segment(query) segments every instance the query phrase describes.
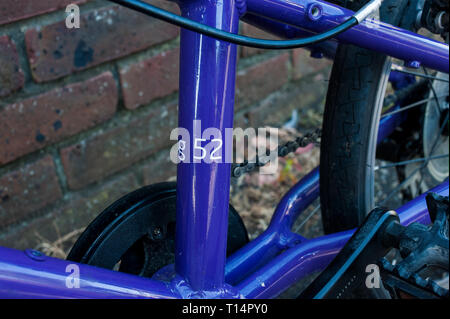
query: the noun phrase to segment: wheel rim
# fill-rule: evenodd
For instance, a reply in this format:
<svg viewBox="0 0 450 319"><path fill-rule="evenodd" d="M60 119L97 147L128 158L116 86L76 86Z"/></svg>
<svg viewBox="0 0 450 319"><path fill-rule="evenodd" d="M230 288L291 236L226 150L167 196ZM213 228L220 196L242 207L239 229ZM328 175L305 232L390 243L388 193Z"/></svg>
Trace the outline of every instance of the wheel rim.
<svg viewBox="0 0 450 319"><path fill-rule="evenodd" d="M396 167L398 183L387 192L385 188L378 186L379 189L376 204L385 206L400 205L409 200L419 195L423 192L435 186L448 177L448 136L441 136L442 130L442 110L443 106L448 109L448 74L437 73L434 77L441 80L431 80L424 68L424 70L430 89L426 95L426 99L410 104L414 107L424 107L424 112L422 113L423 121L422 127L416 128L422 134L417 139L417 143L420 143L421 148L416 150L416 154L409 154L409 159L405 161L401 161L397 163L388 163L388 165L376 165L374 171L374 186L376 180L381 181L383 178L379 168ZM377 101L383 101L387 91L381 91L381 98ZM374 150L373 155L376 161L376 147L370 147ZM395 198L395 193L402 194L401 198ZM384 78L380 80L387 82L389 78ZM422 101L429 101L426 103L419 103ZM392 179L392 174L388 174L390 178ZM380 109L379 105L376 109ZM379 126L379 122L375 125Z"/></svg>
<svg viewBox="0 0 450 319"><path fill-rule="evenodd" d="M434 81L433 86L434 91L438 97L437 100L433 97L434 93L430 91L429 98L430 100L426 107L423 131L423 149L425 157L429 157L433 153L436 155L443 155L449 152L449 139L448 135L442 134L439 131L441 125L441 121L445 115L445 109L448 115L449 104L447 99L449 90L448 83L441 81ZM430 161L426 167L426 171L431 175L433 179L441 183L449 174L448 158L443 157ZM438 72L436 76L448 80L449 78L448 74ZM437 141L436 145L432 145L435 140Z"/></svg>

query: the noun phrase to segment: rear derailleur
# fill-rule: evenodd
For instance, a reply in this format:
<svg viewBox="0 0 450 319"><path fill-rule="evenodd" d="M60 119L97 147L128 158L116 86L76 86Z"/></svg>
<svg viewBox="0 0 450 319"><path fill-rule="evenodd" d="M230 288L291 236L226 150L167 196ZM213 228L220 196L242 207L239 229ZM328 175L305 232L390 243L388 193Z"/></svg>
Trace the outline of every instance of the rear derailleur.
<svg viewBox="0 0 450 319"><path fill-rule="evenodd" d="M440 196L434 193L430 193L425 197L432 224L428 226L415 222L405 227L400 224L398 216L395 211L377 208L372 211L332 262L298 298L330 299L365 298L390 299L405 298L436 299L449 297L448 281L449 263L449 197Z"/></svg>

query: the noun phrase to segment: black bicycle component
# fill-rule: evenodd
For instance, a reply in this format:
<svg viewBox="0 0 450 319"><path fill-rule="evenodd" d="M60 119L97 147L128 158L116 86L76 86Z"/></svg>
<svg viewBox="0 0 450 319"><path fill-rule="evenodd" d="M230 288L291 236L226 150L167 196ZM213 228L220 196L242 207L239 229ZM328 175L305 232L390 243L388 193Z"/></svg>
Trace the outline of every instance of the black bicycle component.
<svg viewBox="0 0 450 319"><path fill-rule="evenodd" d="M239 45L265 49L286 49L302 47L312 45L326 40L332 38L358 24L358 19L355 17L361 12L358 12L347 20L339 25L323 33L305 38L290 40L270 40L253 38L231 33L205 25L201 23L185 18L138 0L109 0L111 1L137 11L189 30L200 33L207 36Z"/></svg>
<svg viewBox="0 0 450 319"><path fill-rule="evenodd" d="M367 213L375 208L375 175L378 129L391 67L390 58L382 54L347 44L339 44L335 57L328 87L322 127L320 159L320 194L322 221L325 234L329 234L358 227L363 221ZM397 26L401 26L409 1L405 0L384 0L379 12L381 21ZM365 4L367 0L332 0L332 2L352 10Z"/></svg>
<svg viewBox="0 0 450 319"><path fill-rule="evenodd" d="M448 297L449 291L441 286L430 277L426 273L425 269L431 267L439 269L448 275L449 263L449 239L448 235L449 225L449 198L430 193L426 198L427 204L429 211L430 217L433 222L432 226L427 226L417 223L404 227L397 223L390 225L386 232L393 246L398 249L403 259L398 263L394 265L384 258L381 261L381 265L384 271L384 276L386 284L394 295L399 295L399 291L406 292L409 296L420 297L427 295L431 298L444 297Z"/></svg>
<svg viewBox="0 0 450 319"><path fill-rule="evenodd" d="M321 129L318 128L313 132L308 133L303 136L299 136L292 140L287 142L283 145L280 145L277 150L276 154L273 154L269 149L265 157L261 157L257 156L252 162L246 161L242 163L235 163L232 165L231 174L232 177L239 177L244 174L248 173L259 167L266 165L272 159L271 156L284 157L289 154L293 153L300 147L305 147L310 144L320 145Z"/></svg>
<svg viewBox="0 0 450 319"><path fill-rule="evenodd" d="M448 40L449 26L449 0L425 0L424 6L420 16L420 24L431 32L436 34L440 34L444 38Z"/></svg>
<svg viewBox="0 0 450 319"><path fill-rule="evenodd" d="M439 268L443 274L448 276L449 264L449 241L448 237L449 221L449 199L430 192L426 198L428 209L433 225L427 226L417 223L413 223L405 227L400 224L396 212L378 208L374 209L366 218L364 222L332 262L298 298L331 299L354 298L396 298L406 296L420 298L435 298L448 297L449 293L448 289L441 286L437 281L432 279L429 270ZM396 264L392 263L384 256L394 248L400 253L402 260ZM375 272L369 281L368 271Z"/></svg>
<svg viewBox="0 0 450 319"><path fill-rule="evenodd" d="M395 212L380 208L376 208L368 215L362 225L354 234L331 263L305 290L298 298L303 299L337 299L360 298L381 298L379 299L391 298L388 292L383 286L381 280L379 287L367 288L365 285L367 275L366 269L368 265L377 265L377 261L382 257L386 255L390 249L388 246L383 245L380 239L379 232L386 228L392 222L399 221L398 215Z"/></svg>
<svg viewBox="0 0 450 319"><path fill-rule="evenodd" d="M442 82L439 75L422 73L426 81L417 82L417 89L410 93L408 88L397 93L402 106L409 105L406 113L401 107L392 111L404 119L389 136L382 141L378 141L380 118L392 113L384 102L391 103L397 94L385 97L391 83L394 87L396 81L389 82L391 71L392 59L382 54L347 44L339 44L335 57L329 84L323 120L320 159L320 194L322 221L325 233L332 233L358 227L363 222L365 215L378 205L386 205L397 207L442 182L448 165L443 158L439 160L429 160L431 156L445 154L441 137L436 145L432 129L440 123L430 122L431 116L425 116L427 109L435 111L432 105L438 103L431 100L423 104L418 102L427 99L437 99L441 106L445 105L436 89L437 83ZM414 31L411 16L417 17L417 10L421 8L418 0L384 0L380 10L380 20L402 28ZM362 5L367 0L331 0L333 2L351 9ZM397 165L390 170L380 169L384 164L378 160L387 160ZM423 162L399 164L417 158L423 158ZM430 123L427 130L423 129L426 122ZM404 74L412 71L401 68ZM413 72L415 77L421 72ZM396 171L395 175L390 173Z"/></svg>
<svg viewBox="0 0 450 319"><path fill-rule="evenodd" d="M149 277L162 267L174 262L176 205L176 183L171 182L152 185L141 188L123 197L104 210L86 229L79 238L66 258L73 261L142 276ZM249 241L246 229L240 217L234 208L230 205L229 213L228 228L227 255L231 254Z"/></svg>

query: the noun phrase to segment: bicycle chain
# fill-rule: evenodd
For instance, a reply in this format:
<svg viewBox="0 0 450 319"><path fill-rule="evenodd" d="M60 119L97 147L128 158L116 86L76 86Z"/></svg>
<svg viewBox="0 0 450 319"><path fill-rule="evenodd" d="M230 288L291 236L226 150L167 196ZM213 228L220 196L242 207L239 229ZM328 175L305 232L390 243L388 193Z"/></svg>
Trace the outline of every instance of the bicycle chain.
<svg viewBox="0 0 450 319"><path fill-rule="evenodd" d="M310 132L303 136L298 137L294 140L289 141L283 145L278 147L277 157L284 157L291 153L295 152L300 147L304 147L312 143L316 145L320 145L319 139L321 138L322 130L318 127L314 132ZM231 176L236 178L252 171L258 167L261 167L267 164L271 159L271 153L269 150L263 158L256 157L252 162L246 161L242 163L232 163ZM420 81L413 83L404 88L399 90L395 93L385 97L383 105L385 107L408 96L416 89L425 83L425 81Z"/></svg>
<svg viewBox="0 0 450 319"><path fill-rule="evenodd" d="M319 127L315 131L307 133L303 136L299 136L294 139L287 142L284 145L278 146L277 153L277 157L284 157L289 154L293 153L300 147L305 147L310 144L320 145L320 140L322 131ZM234 177L239 177L243 175L252 171L258 167L261 167L269 163L273 156L271 151L267 151L265 156L261 157L257 156L254 160L250 162L246 160L242 163L235 163L232 165L231 176Z"/></svg>

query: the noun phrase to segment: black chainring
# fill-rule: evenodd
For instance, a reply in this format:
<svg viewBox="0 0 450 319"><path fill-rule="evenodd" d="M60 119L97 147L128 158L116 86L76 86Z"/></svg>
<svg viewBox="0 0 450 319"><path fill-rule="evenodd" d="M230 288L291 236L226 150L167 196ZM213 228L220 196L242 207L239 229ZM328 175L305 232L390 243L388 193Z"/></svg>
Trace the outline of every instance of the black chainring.
<svg viewBox="0 0 450 319"><path fill-rule="evenodd" d="M66 259L73 261L146 277L150 277L161 268L174 262L176 205L176 182L156 184L144 187L124 196L103 211L85 230L74 245ZM247 232L242 220L234 208L230 204L229 215L227 249L227 256L244 246L249 241Z"/></svg>

